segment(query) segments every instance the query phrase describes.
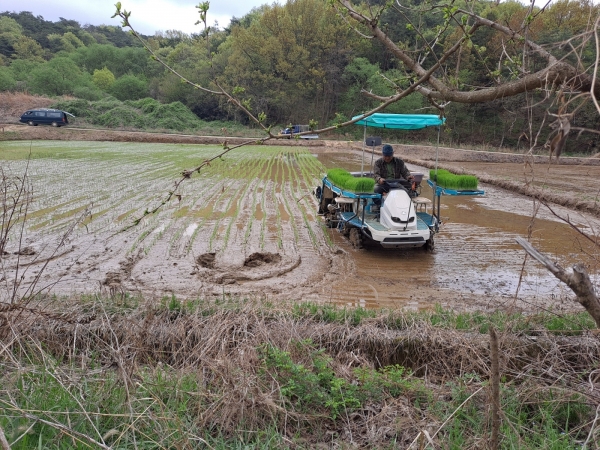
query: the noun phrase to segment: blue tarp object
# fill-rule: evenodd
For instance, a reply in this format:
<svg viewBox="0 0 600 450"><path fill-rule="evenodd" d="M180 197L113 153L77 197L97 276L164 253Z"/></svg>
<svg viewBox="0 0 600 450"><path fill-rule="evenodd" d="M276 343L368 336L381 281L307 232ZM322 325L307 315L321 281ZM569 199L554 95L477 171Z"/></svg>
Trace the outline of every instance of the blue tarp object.
<svg viewBox="0 0 600 450"><path fill-rule="evenodd" d="M420 129L432 126L440 126L447 120L436 115L420 114L394 114L376 113L369 116L354 123L357 125L371 127L391 129L396 129L413 130ZM353 120L361 116L362 115L353 116Z"/></svg>

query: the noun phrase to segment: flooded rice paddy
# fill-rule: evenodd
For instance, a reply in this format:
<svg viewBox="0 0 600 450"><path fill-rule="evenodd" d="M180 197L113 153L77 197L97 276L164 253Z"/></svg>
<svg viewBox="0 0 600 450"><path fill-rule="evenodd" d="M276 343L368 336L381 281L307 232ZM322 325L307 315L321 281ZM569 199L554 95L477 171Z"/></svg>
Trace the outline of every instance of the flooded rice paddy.
<svg viewBox="0 0 600 450"><path fill-rule="evenodd" d="M584 262L597 285L599 272L598 253L582 235L542 207L534 213L536 205L530 198L488 185L480 185L486 194L482 196L442 196L441 216L443 224L436 238L435 251L431 254L420 249L398 250L370 246L365 250L354 250L335 230L331 232L336 243L351 255L355 270L350 277L340 273L339 284L322 293L333 302L342 303L351 297L349 304L367 306L387 306L401 305L416 309L428 308L437 303L446 307L469 307L490 309L512 307L528 309L541 306L556 309L568 309L573 307L573 293L538 263L532 260L516 242L514 238L529 236L535 247L567 269L577 262ZM349 170L362 170L361 153L356 152L346 155L324 155L319 158L328 166L344 166ZM596 219L556 207L554 208L588 234L595 235L599 229ZM408 164L410 170L428 174L430 169ZM431 189L424 185L421 195L431 198ZM365 157L365 170L369 169L371 161L368 153Z"/></svg>
<svg viewBox="0 0 600 450"><path fill-rule="evenodd" d="M547 308L562 310L579 309L570 291L523 251L514 238L529 236L536 247L566 268L582 260L597 284L598 276L597 252L572 228L541 207L534 216L533 200L484 184L484 197L442 197L442 225L433 254L420 249L401 250L372 247L356 251L338 231L325 228L316 212L316 200L312 194L327 167L361 170L361 152L317 148L296 150L284 147L247 147L235 151L186 180L171 201L150 216L143 212L157 206L173 188L182 170L192 168L221 151L217 146L86 142L36 142L31 145L32 156L27 167L26 156L30 144L5 143L3 169L19 175L27 171L34 195L21 239L14 233L2 261L2 301L9 297L11 281L24 275L20 293L25 294L30 287L62 295L100 292L112 295L138 294L155 298L174 295L182 298L248 296L299 301L304 300L370 307L432 308L437 304L454 309ZM555 208L591 235L599 229L597 221L570 210ZM409 169L429 174L427 169L409 164ZM422 195L431 197L431 191L424 185ZM367 155L364 165L367 170L372 162Z"/></svg>

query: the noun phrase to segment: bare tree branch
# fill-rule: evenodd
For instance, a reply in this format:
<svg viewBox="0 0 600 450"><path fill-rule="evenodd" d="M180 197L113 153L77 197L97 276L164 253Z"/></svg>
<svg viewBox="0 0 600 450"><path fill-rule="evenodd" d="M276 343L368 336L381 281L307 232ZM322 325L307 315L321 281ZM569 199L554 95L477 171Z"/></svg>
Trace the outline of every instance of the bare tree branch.
<svg viewBox="0 0 600 450"><path fill-rule="evenodd" d="M594 287L585 269L584 265L579 263L574 265L572 272L569 272L554 262L534 248L529 242L522 238L518 237L516 241L526 252L542 264L557 278L568 286L577 295L577 300L593 318L600 329L600 301L595 293Z"/></svg>
<svg viewBox="0 0 600 450"><path fill-rule="evenodd" d="M559 60L541 46L509 28L465 10L457 10L457 13L466 14L476 21L465 37L471 36L478 27L485 26L498 31L517 41L522 41L525 45L547 61L547 65L543 68L534 73L525 75L521 78L503 83L493 87L488 87L472 91L459 91L441 81L430 73L426 80L431 87L422 86L419 91L424 95L431 98L462 103L476 103L492 101L501 98L513 96L530 91L548 86L568 85L571 89L592 92L600 91L593 78L570 64ZM349 0L337 0L348 11L348 15L357 22L368 28L373 37L380 41L383 45L411 71L422 77L427 75L428 71L405 51L389 38L385 32L379 27L377 19L369 17L357 11ZM441 59L457 51L459 47L454 46L449 50L445 52Z"/></svg>

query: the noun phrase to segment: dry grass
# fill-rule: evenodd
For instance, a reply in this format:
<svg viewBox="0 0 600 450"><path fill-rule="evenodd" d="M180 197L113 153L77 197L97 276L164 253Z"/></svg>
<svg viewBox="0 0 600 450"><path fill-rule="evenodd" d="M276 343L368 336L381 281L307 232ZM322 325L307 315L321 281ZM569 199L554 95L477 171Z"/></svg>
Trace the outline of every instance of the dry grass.
<svg viewBox="0 0 600 450"><path fill-rule="evenodd" d="M1 359L15 371L24 370L15 354L31 354L42 350L67 366L79 367L83 379L93 358L106 371L117 371L132 391L142 371L159 371L166 366L181 373L195 373L204 389L198 394L204 407L194 412L199 429L212 430L223 436L234 436L241 430L262 430L274 427L289 438L300 435L309 446L324 440L330 432L346 443L373 448L383 446L394 436L400 448L406 448L420 432L426 429L431 436L442 427L442 420L415 404L414 393L369 404L335 421L319 412L293 411L284 400L276 379L264 378L259 349L266 344L289 352L302 362L303 355L296 344L308 340L331 356L335 375L351 381L354 368L376 368L396 364L411 368L434 399L453 397L447 383L467 378L471 380L465 389L484 412L487 407L487 390L483 389L490 367L488 335L436 328L425 321L407 319L399 313L383 313L356 326L345 323L327 323L310 316L293 314L287 305L273 306L255 302L238 302L224 305L206 304L193 312L145 305L125 313L116 311L105 302L84 304L74 303L59 312L45 313L42 306L25 308L15 305L0 307L0 339L4 344ZM582 396L594 408L600 404L600 373L597 369L600 352L599 336L587 333L577 336L557 336L541 331L534 335L500 334L500 369L506 385L518 389L523 400L531 401L552 389L558 389L559 397Z"/></svg>
<svg viewBox="0 0 600 450"><path fill-rule="evenodd" d="M51 99L47 97L15 92L0 92L0 122L16 122L25 110L35 108L46 108L53 104L56 100Z"/></svg>

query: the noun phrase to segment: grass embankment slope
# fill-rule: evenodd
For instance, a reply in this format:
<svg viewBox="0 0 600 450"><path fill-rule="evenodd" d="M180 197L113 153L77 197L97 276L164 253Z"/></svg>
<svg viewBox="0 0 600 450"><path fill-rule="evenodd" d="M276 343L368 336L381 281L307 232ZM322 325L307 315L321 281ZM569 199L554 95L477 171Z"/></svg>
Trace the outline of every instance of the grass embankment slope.
<svg viewBox="0 0 600 450"><path fill-rule="evenodd" d="M225 297L218 301L180 301L173 297L164 298L161 305L150 305L125 295L111 299L87 298L2 306L1 338L0 425L12 449L47 448L451 448L486 448L491 445L492 426L490 367L490 327L497 330L500 352L500 403L499 448L540 449L597 448L599 430L596 411L600 404L597 363L600 351L591 320L584 315L554 316L455 314L439 310L422 314L335 308L310 304L276 304Z"/></svg>

